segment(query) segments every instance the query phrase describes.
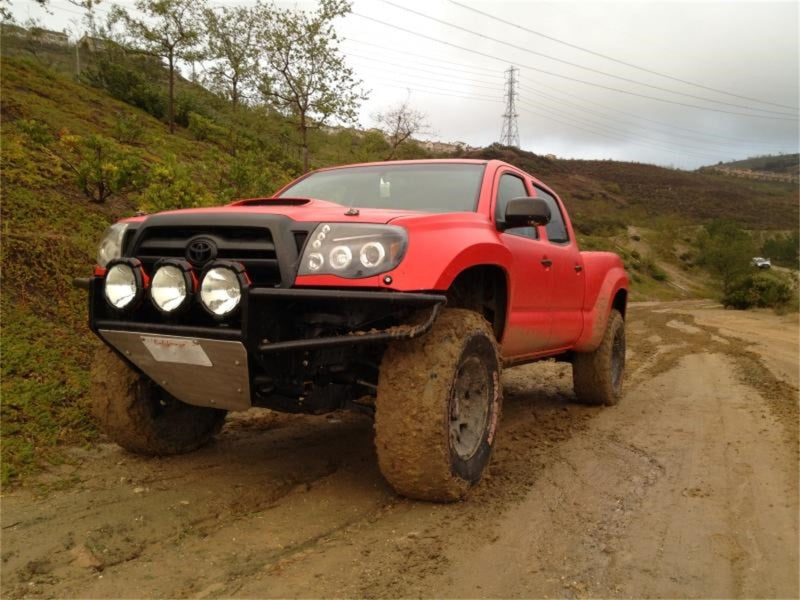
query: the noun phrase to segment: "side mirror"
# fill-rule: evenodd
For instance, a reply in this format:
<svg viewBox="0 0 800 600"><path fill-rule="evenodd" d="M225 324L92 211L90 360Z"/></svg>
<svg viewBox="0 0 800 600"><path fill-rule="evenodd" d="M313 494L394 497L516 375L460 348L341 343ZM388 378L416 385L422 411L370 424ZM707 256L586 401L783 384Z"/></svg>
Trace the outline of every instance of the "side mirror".
<svg viewBox="0 0 800 600"><path fill-rule="evenodd" d="M544 200L540 198L522 197L509 200L506 206L504 221L501 225L501 230L516 227L520 227L544 225L549 224L551 217L550 208Z"/></svg>

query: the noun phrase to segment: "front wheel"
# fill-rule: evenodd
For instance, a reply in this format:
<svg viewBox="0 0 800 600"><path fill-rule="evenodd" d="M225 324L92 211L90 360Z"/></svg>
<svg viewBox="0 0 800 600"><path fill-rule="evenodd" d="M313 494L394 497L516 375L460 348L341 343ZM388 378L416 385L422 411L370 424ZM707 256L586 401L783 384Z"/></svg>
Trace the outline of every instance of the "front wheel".
<svg viewBox="0 0 800 600"><path fill-rule="evenodd" d="M603 338L598 348L591 352L576 353L573 359L573 387L578 400L583 403L593 405L614 405L618 403L622 395L626 348L624 320L620 312L614 309L610 313Z"/></svg>
<svg viewBox="0 0 800 600"><path fill-rule="evenodd" d="M502 400L499 353L491 327L479 314L464 309L445 309L428 334L420 338L395 342L385 352L380 371L375 422L377 453L382 474L398 493L416 499L439 501L460 500L479 480L489 460L501 411Z"/></svg>
<svg viewBox="0 0 800 600"><path fill-rule="evenodd" d="M189 452L208 442L222 427L226 414L224 410L189 405L178 400L147 378L132 369L110 349L104 346L96 352L91 374L92 411L102 430L117 444L132 452L150 455L169 455Z"/></svg>

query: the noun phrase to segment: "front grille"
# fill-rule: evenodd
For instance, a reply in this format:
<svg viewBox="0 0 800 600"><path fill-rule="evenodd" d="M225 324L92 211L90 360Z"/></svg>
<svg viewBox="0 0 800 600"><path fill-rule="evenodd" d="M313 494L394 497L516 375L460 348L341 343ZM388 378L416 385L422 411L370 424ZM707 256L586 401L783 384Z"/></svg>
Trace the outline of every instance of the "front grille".
<svg viewBox="0 0 800 600"><path fill-rule="evenodd" d="M268 227L199 227L151 226L145 228L132 254L141 260L147 272L151 273L155 263L162 258L176 258L187 259L187 245L199 237L212 241L216 248L216 259L236 261L244 265L251 280L254 285L279 285L281 281L277 256L272 233ZM201 262L193 264L199 271L204 266Z"/></svg>

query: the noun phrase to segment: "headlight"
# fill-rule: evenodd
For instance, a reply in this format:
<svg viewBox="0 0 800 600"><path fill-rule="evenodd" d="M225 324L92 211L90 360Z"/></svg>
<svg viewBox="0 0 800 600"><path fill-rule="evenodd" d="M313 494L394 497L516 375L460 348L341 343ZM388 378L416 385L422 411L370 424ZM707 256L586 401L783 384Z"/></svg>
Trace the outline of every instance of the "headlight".
<svg viewBox="0 0 800 600"><path fill-rule="evenodd" d="M308 240L300 265L298 275L332 274L349 278L364 278L392 270L399 264L403 257L407 246L407 231L399 226L364 224L331 224L319 224Z"/></svg>
<svg viewBox="0 0 800 600"><path fill-rule="evenodd" d="M122 256L122 247L124 235L128 227L128 223L116 223L107 228L101 241L98 247L97 258L97 264L105 268L109 262Z"/></svg>
<svg viewBox="0 0 800 600"><path fill-rule="evenodd" d="M174 314L188 306L188 298L194 293L195 281L192 267L186 261L176 260L167 260L159 263L153 276L150 287L150 296L156 308L165 313Z"/></svg>
<svg viewBox="0 0 800 600"><path fill-rule="evenodd" d="M247 286L249 282L242 266L237 263L224 263L216 262L205 272L200 285L200 296L202 305L213 315L217 317L223 317L232 313L238 306L241 300L243 288Z"/></svg>
<svg viewBox="0 0 800 600"><path fill-rule="evenodd" d="M120 262L112 262L106 273L104 285L104 296L111 307L120 311L128 309L138 303L144 291L145 279L140 262L136 259L128 259Z"/></svg>

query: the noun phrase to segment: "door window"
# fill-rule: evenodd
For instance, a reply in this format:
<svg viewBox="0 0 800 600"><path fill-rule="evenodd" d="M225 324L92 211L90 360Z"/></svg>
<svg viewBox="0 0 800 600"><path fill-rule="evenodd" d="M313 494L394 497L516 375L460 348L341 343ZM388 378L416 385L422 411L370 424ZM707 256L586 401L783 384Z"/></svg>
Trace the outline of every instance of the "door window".
<svg viewBox="0 0 800 600"><path fill-rule="evenodd" d="M538 186L534 186L536 191L536 197L544 200L550 208L551 216L550 222L546 226L548 241L555 243L561 244L569 242L569 237L563 216L558 203L553 196Z"/></svg>

